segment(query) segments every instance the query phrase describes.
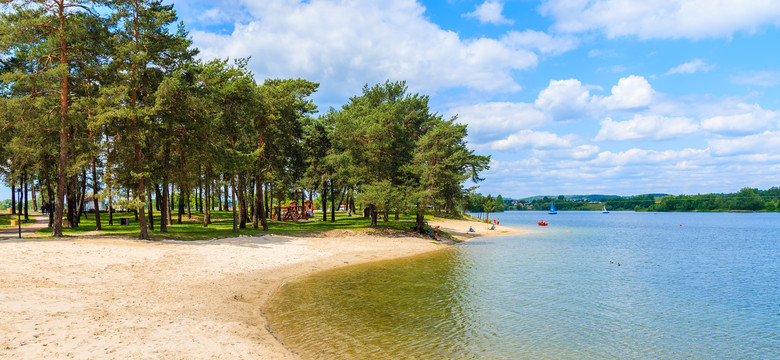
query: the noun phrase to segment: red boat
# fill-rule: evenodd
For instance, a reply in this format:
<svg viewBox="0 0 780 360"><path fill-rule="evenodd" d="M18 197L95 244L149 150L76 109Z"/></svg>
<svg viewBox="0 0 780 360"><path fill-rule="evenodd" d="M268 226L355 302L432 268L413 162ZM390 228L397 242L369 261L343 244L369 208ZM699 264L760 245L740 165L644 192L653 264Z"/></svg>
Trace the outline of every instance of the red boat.
<svg viewBox="0 0 780 360"><path fill-rule="evenodd" d="M548 224L548 223L544 221L541 221L537 223L540 226L547 226Z"/></svg>

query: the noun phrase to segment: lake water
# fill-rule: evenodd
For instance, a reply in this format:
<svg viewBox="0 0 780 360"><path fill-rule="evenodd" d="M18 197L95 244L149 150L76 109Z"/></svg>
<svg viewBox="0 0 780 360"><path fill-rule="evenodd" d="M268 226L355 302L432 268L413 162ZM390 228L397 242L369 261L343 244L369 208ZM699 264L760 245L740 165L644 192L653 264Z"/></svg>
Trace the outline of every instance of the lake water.
<svg viewBox="0 0 780 360"><path fill-rule="evenodd" d="M406 259L353 266L317 274L285 284L266 308L272 330L281 340L306 359L599 359L607 358L704 359L780 359L780 213L707 213L561 212L556 216L540 212L508 212L497 214L502 224L527 229L527 234L481 238L442 251ZM534 225L541 218L551 223L547 228Z"/></svg>

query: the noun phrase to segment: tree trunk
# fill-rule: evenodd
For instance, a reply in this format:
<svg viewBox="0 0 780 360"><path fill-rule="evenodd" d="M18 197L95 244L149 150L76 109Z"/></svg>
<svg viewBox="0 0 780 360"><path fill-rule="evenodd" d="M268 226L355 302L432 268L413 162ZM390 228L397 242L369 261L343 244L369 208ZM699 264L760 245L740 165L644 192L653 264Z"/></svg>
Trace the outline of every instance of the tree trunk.
<svg viewBox="0 0 780 360"><path fill-rule="evenodd" d="M68 129L69 85L68 71L62 71L60 77L60 107L59 111L60 119L59 129L60 135L60 147L57 188L57 195L52 233L52 237L63 237L62 228L63 206L65 202L65 192L69 139L70 133L66 130ZM60 66L67 69L69 61L67 54L67 45L65 33L65 22L66 16L64 0L57 3L58 8L59 28L59 40Z"/></svg>
<svg viewBox="0 0 780 360"><path fill-rule="evenodd" d="M17 211L16 200L16 188L15 183L12 178L11 182L11 186L12 194L11 192L12 198L11 197L12 214L15 215L16 215Z"/></svg>
<svg viewBox="0 0 780 360"><path fill-rule="evenodd" d="M229 201L228 182L225 182L224 187L224 211L229 211L230 207L229 206ZM224 176L224 178L227 178L227 176Z"/></svg>
<svg viewBox="0 0 780 360"><path fill-rule="evenodd" d="M102 228L100 218L100 211L98 197L98 192L99 192L95 159L92 155L91 162L93 181L92 188L93 186L93 205L95 210L95 214L96 230L101 230Z"/></svg>
<svg viewBox="0 0 780 360"><path fill-rule="evenodd" d="M185 195L183 190L180 186L179 188L179 192L178 213L178 218L177 223L180 224L182 223L182 216L184 212L184 197Z"/></svg>
<svg viewBox="0 0 780 360"><path fill-rule="evenodd" d="M284 200L283 197L282 193L281 191L276 194L278 195L277 202L277 221L282 221L282 208Z"/></svg>
<svg viewBox="0 0 780 360"><path fill-rule="evenodd" d="M203 190L205 198L205 202L203 210L203 226L207 228L211 221L210 218L211 207L210 200L210 192L209 194L210 187L210 183L207 178L204 182L204 186ZM208 174L208 168L207 171Z"/></svg>
<svg viewBox="0 0 780 360"><path fill-rule="evenodd" d="M262 208L259 206L258 197L258 184L261 182L257 179L260 177L256 174L252 182L253 184L250 186L252 190L250 199L251 201L252 214L251 215L252 229L259 229L259 219L260 215L258 209Z"/></svg>
<svg viewBox="0 0 780 360"><path fill-rule="evenodd" d="M53 227L54 221L54 214L53 216L54 211L52 211L53 199L52 197L53 195L49 175L48 163L45 156L43 160L44 170L44 177L47 189L47 195L48 199L47 203L49 205L47 210L49 217L48 227Z"/></svg>
<svg viewBox="0 0 780 360"><path fill-rule="evenodd" d="M173 218L172 216L174 208L173 194L174 186L173 184L170 184L170 190L168 185L163 190L165 194L166 199L165 200L166 211L168 216L168 225L173 225Z"/></svg>
<svg viewBox="0 0 780 360"><path fill-rule="evenodd" d="M368 206L370 207L371 225L369 225L373 228L377 227L377 223L378 211L377 206L372 204L372 205Z"/></svg>
<svg viewBox="0 0 780 360"><path fill-rule="evenodd" d="M271 218L271 210L270 197L271 199L270 185L267 183L264 184L265 190L265 196L264 200L266 211L266 219Z"/></svg>
<svg viewBox="0 0 780 360"><path fill-rule="evenodd" d="M255 198L255 180L249 181L247 203L250 209L250 216L249 218L252 222L253 228L257 228L257 222L256 205L254 200Z"/></svg>
<svg viewBox="0 0 780 360"><path fill-rule="evenodd" d="M245 189L244 178L243 174L237 174L237 182L234 192L238 199L239 224L239 228L243 229L246 228L247 217L246 206L246 200L244 192Z"/></svg>
<svg viewBox="0 0 780 360"><path fill-rule="evenodd" d="M31 190L32 194L31 194L33 205L33 209L34 211L38 211L38 208L36 194L35 181L33 178L31 186ZM40 186L40 181L39 184Z"/></svg>
<svg viewBox="0 0 780 360"><path fill-rule="evenodd" d="M136 215L139 219L139 225L140 229L139 240L148 240L149 238L147 228L145 210L143 203L145 189L145 185L143 179L139 179L138 183L137 197L139 201L137 202L141 208L137 209Z"/></svg>
<svg viewBox="0 0 780 360"><path fill-rule="evenodd" d="M163 176L163 182L162 197L160 209L161 213L160 228L160 233L167 233L167 227L169 223L170 211L168 205L169 197L167 180L167 176Z"/></svg>
<svg viewBox="0 0 780 360"><path fill-rule="evenodd" d="M236 233L238 232L238 224L236 204L236 190L234 176L232 176L230 181L232 189L232 198L231 196L232 201L233 223L233 232Z"/></svg>
<svg viewBox="0 0 780 360"><path fill-rule="evenodd" d="M203 181L202 165L198 163L198 184L196 196L196 211L200 211L202 212L204 211L203 206Z"/></svg>
<svg viewBox="0 0 780 360"><path fill-rule="evenodd" d="M343 192L340 198L338 205L338 209L340 210L340 206L343 205L344 205L346 210L348 211L348 207L345 202L349 189L349 187L345 187Z"/></svg>
<svg viewBox="0 0 780 360"><path fill-rule="evenodd" d="M109 226L113 226L113 196L112 196L109 191L108 204L108 222Z"/></svg>
<svg viewBox="0 0 780 360"><path fill-rule="evenodd" d="M82 172L82 177L81 188L79 196L77 216L77 223L80 223L82 215L84 215L84 201L86 193L87 183L87 177L86 168L84 168Z"/></svg>
<svg viewBox="0 0 780 360"><path fill-rule="evenodd" d="M75 218L74 214L75 210L76 199L74 187L75 187L72 177L67 183L67 211L66 218L70 227L73 228L77 226L75 222Z"/></svg>
<svg viewBox="0 0 780 360"><path fill-rule="evenodd" d="M335 222L335 216L337 209L337 204L336 204L338 192L335 187L334 187L332 179L330 182L331 188L331 218L331 222Z"/></svg>
<svg viewBox="0 0 780 360"><path fill-rule="evenodd" d="M323 221L327 221L327 207L328 201L327 203L328 184L327 180L323 177L322 184L321 206L323 213Z"/></svg>
<svg viewBox="0 0 780 360"><path fill-rule="evenodd" d="M217 186L215 186L216 194L216 199L218 207L218 211L223 211L222 197L222 193L221 188L217 183Z"/></svg>
<svg viewBox="0 0 780 360"><path fill-rule="evenodd" d="M423 233L424 217L424 210L421 209L421 206L418 202L417 206L416 215L416 220L417 232L422 233Z"/></svg>
<svg viewBox="0 0 780 360"><path fill-rule="evenodd" d="M164 219L164 213L162 210L162 196L160 188L160 185L156 183L155 186L155 206L156 210L161 212L161 218Z"/></svg>
<svg viewBox="0 0 780 360"><path fill-rule="evenodd" d="M149 222L148 227L149 230L154 231L153 216L153 198L150 190L148 197L148 209L149 207L148 222Z"/></svg>
<svg viewBox="0 0 780 360"><path fill-rule="evenodd" d="M258 216L262 227L263 231L269 231L267 220L267 207L265 206L265 202L263 190L264 186L263 182L260 176L258 176L257 182L256 202Z"/></svg>
<svg viewBox="0 0 780 360"><path fill-rule="evenodd" d="M24 219L25 223L30 221L29 220L28 202L27 185L27 180L28 182L26 171L24 171L23 174L24 178L23 179L23 197L24 201L23 203Z"/></svg>

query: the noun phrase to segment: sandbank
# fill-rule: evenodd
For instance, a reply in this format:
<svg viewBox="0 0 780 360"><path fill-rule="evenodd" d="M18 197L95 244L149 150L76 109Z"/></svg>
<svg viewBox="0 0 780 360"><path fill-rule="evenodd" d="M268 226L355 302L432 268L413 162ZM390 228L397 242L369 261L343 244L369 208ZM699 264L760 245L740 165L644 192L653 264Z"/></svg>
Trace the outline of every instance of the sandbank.
<svg viewBox="0 0 780 360"><path fill-rule="evenodd" d="M295 237L272 235L189 242L173 241L141 241L122 238L92 237L57 239L0 239L0 338L0 359L294 359L299 358L278 342L269 331L261 310L263 304L279 286L289 279L340 266L415 255L448 247L424 237L367 230L363 231L336 231ZM477 222L453 220L429 222L461 240L475 236L511 234L521 231L501 226L491 232ZM467 232L470 225L476 233Z"/></svg>

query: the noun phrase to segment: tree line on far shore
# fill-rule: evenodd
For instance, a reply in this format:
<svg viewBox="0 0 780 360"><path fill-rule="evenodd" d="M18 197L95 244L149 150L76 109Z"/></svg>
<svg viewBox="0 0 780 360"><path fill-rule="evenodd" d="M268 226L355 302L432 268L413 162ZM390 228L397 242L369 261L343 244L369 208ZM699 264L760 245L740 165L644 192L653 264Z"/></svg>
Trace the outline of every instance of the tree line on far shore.
<svg viewBox="0 0 780 360"><path fill-rule="evenodd" d="M319 196L325 220L329 201L332 213L341 204L362 203L374 227L379 215L411 211L417 214L417 229L422 230L426 209L454 213L464 209L468 200L465 181L480 182L479 173L488 168L489 158L466 149L466 127L429 110L428 96L410 93L404 81L367 85L340 108L320 114L310 97L320 85L303 79L269 79L257 82L247 67L247 59L199 60L182 23L177 23L174 7L157 0L19 0L4 2L0 16L0 177L8 186L36 189L51 211L52 236L62 236L62 221L77 227L85 201L91 198L95 208L101 208L100 199L108 202L109 218L116 202L139 213L139 237L146 240L154 225L152 209L160 209L159 232L166 232L178 205L178 221L193 202L203 213L203 226L209 226L211 209L223 209L223 204L233 203L234 231L247 225L268 230L266 221L272 214L281 217L281 208L290 199L304 200ZM99 211L94 213L98 230L101 225Z"/></svg>
<svg viewBox="0 0 780 360"><path fill-rule="evenodd" d="M735 193L684 195L665 195L661 196L649 194L624 197L616 196L598 196L602 200L595 202L588 201L586 197L581 196L576 200L569 199L565 196L551 197L547 196L524 201L517 201L510 199L505 200L499 195L495 198L478 194L469 194L470 199L468 211L475 213L492 212L501 212L505 210L521 210L546 211L550 209L550 204L554 203L557 210L562 211L591 211L602 210L602 206L612 211L640 211L663 212L683 211L716 212L741 211L762 212L780 212L780 187L772 187L766 190L746 187Z"/></svg>

